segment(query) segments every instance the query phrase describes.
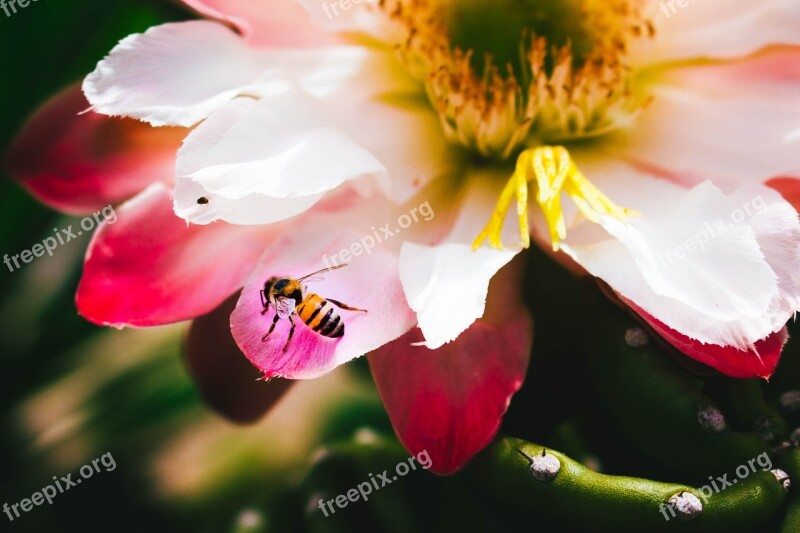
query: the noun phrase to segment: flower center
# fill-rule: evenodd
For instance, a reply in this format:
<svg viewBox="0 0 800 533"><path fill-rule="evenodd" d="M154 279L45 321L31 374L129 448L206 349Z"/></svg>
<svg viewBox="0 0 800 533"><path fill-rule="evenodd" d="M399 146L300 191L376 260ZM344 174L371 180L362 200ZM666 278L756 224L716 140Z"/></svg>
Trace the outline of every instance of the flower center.
<svg viewBox="0 0 800 533"><path fill-rule="evenodd" d="M524 148L600 135L619 126L646 103L646 97L633 90L632 79L626 60L630 41L654 34L653 25L643 17L639 0L383 0L382 7L401 28L403 37L397 51L412 73L423 80L430 100L438 112L447 138L489 158L508 159Z"/></svg>
<svg viewBox="0 0 800 533"><path fill-rule="evenodd" d="M621 219L636 214L614 204L579 171L566 148L552 144L601 135L624 124L647 103L647 96L634 89L627 57L631 41L655 35L653 24L642 15L645 0L381 0L380 6L399 26L403 37L396 49L411 72L423 81L429 98L439 115L446 137L489 159L517 158L516 169L501 193L495 212L472 246L476 249L488 239L490 246L501 248L500 236L507 211L515 197L522 245L530 245L528 218L528 183L534 184L535 198L544 215L555 251L567 233L561 206L561 192L567 193L587 219L597 223L604 215Z"/></svg>
<svg viewBox="0 0 800 533"><path fill-rule="evenodd" d="M531 0L486 0L482 1L451 2L442 8L443 16L451 48L472 51L471 60L473 69L477 72L483 72L490 63L500 67L510 67L517 79L521 78L529 67L524 48L531 35L546 37L548 45L560 48L571 42L576 56L584 57L591 48L592 40L581 25L579 9L575 2L546 2Z"/></svg>

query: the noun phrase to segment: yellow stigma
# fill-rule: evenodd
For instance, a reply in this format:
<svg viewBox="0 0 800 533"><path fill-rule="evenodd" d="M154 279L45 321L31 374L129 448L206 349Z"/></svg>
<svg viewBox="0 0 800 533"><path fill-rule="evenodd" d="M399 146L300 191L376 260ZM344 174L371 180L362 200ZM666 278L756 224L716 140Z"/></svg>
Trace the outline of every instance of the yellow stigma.
<svg viewBox="0 0 800 533"><path fill-rule="evenodd" d="M520 234L524 248L529 247L530 243L528 219L528 182L534 182L536 189L536 201L541 208L549 229L549 233L554 251L559 250L559 244L566 236L566 227L561 206L561 191L567 192L585 217L592 222L598 223L601 217L609 215L621 220L628 216L635 216L636 212L617 206L588 180L580 171L572 160L566 148L546 146L523 151L518 158L515 171L505 186L495 209L489 221L473 243L473 250L478 249L488 237L491 246L497 249L502 249L501 235L505 219L512 200L516 195Z"/></svg>

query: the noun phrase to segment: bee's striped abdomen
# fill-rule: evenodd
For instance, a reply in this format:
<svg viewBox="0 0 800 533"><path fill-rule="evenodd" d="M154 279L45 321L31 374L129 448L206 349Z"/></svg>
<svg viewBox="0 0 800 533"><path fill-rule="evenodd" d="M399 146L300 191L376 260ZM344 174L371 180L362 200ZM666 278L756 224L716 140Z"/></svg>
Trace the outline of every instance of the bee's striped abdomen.
<svg viewBox="0 0 800 533"><path fill-rule="evenodd" d="M297 312L302 321L313 330L321 335L332 338L338 338L344 336L344 323L332 304L327 301L318 295L310 293L306 297L297 308Z"/></svg>

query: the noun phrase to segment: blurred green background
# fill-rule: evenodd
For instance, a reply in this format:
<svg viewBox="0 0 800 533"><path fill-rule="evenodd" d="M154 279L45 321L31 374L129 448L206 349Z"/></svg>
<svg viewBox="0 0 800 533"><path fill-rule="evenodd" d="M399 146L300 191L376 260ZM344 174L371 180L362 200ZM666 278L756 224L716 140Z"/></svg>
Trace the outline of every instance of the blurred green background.
<svg viewBox="0 0 800 533"><path fill-rule="evenodd" d="M0 401L2 405L2 429L0 433L0 495L4 502L14 503L30 495L57 475L66 475L75 460L56 461L48 447L36 445L36 429L25 418L25 404L39 392L43 393L80 365L75 356L75 348L97 336L97 330L78 317L71 299L79 277L80 259L89 239L78 240L58 254L11 273L4 269L0 281ZM9 17L0 11L0 60L3 72L0 127L0 146L3 152L27 116L56 91L85 74L114 43L129 32L143 29L153 22L182 16L179 11L151 2L64 2L57 0L39 0ZM84 524L106 525L114 516L126 516L131 531L145 524L144 515L130 511L146 506L137 487L127 483L125 472L137 467L120 461L117 470L62 496L63 500L51 506L38 507L9 524L4 515L2 530L36 531L81 530ZM4 253L17 253L37 242L55 225L62 224L60 215L46 209L4 176L0 188L0 211L2 218L0 246ZM96 457L94 447L89 445L87 459ZM50 398L57 409L60 398Z"/></svg>

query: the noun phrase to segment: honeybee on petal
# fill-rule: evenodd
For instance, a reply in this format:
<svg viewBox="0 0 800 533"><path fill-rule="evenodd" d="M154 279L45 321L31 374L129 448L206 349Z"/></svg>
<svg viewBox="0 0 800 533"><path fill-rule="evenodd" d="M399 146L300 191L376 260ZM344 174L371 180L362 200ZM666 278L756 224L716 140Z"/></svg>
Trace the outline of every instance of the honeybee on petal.
<svg viewBox="0 0 800 533"><path fill-rule="evenodd" d="M287 351L295 331L294 314L315 332L322 336L330 338L341 338L345 332L345 324L333 305L345 310L367 313L367 310L355 308L333 299L327 299L309 291L303 282L315 276L347 266L347 263L319 270L305 276L296 279L287 277L271 277L265 283L260 293L263 308L262 315L267 313L271 305L275 308L276 312L269 330L262 338L262 342L266 340L275 328L279 319L289 319L291 326L287 340L283 348L283 352Z"/></svg>

